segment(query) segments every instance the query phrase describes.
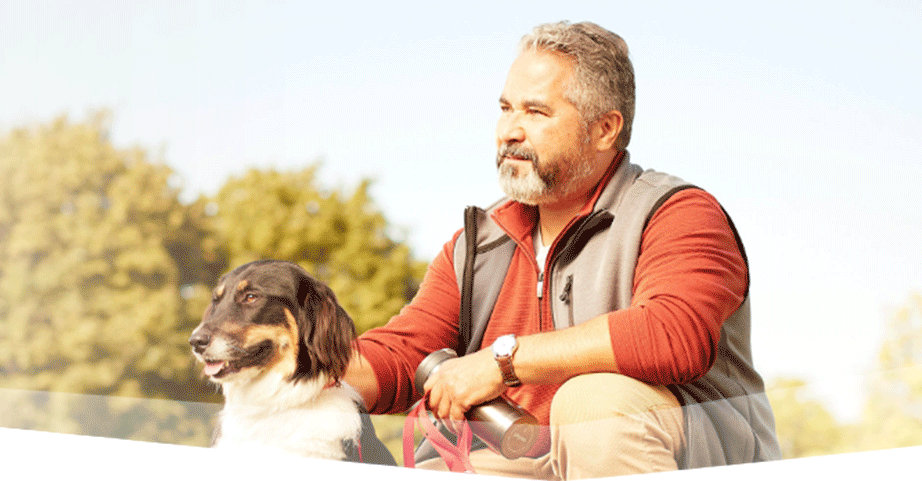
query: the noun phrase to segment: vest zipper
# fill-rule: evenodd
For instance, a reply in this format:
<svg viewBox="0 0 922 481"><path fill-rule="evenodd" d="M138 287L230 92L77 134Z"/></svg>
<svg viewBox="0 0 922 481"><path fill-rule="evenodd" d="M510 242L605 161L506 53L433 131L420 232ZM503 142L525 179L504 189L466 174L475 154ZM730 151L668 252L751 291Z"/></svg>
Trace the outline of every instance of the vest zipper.
<svg viewBox="0 0 922 481"><path fill-rule="evenodd" d="M543 285L544 273L542 272L538 274L537 289L537 298L540 299L543 297Z"/></svg>

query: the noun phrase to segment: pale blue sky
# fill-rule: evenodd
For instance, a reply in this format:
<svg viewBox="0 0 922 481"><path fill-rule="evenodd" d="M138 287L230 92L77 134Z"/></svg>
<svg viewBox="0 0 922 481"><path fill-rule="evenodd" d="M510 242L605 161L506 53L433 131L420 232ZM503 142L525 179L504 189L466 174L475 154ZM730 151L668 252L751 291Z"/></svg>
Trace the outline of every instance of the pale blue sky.
<svg viewBox="0 0 922 481"><path fill-rule="evenodd" d="M428 260L459 226L464 205L490 203L501 195L495 181L493 133L498 112L497 100L519 37L536 24L560 19L593 21L622 35L628 41L637 76L637 115L630 150L635 163L681 176L713 192L736 220L751 258L754 314L753 344L757 365L767 378L790 374L806 378L838 415L853 416L860 406L860 384L874 375L873 362L885 320L914 291L922 291L922 219L918 190L922 169L922 9L920 2L686 2L554 1L469 2L449 7L427 2L326 2L320 7L303 2L85 2L7 1L0 4L0 132L68 112L77 120L94 108L113 110L113 140L120 146L137 144L162 155L184 181L186 198L213 192L229 177L251 167L298 168L323 158L322 179L329 187L352 187L363 177L376 179L372 194L390 220L403 229L420 257Z"/></svg>

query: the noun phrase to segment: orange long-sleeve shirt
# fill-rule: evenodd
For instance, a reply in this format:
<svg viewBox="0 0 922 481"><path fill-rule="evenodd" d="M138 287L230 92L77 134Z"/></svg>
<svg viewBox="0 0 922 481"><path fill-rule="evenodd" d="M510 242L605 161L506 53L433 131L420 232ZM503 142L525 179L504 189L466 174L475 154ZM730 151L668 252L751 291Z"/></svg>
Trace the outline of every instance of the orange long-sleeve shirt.
<svg viewBox="0 0 922 481"><path fill-rule="evenodd" d="M621 373L652 384L665 385L686 383L704 375L714 361L722 323L741 305L747 290L748 272L732 231L721 207L711 195L699 189L688 189L675 194L652 217L644 232L634 278L631 307L609 313L612 349ZM369 409L376 413L403 412L417 399L412 382L417 365L429 353L445 347L457 348L460 297L453 264L453 250L460 231L443 248L431 264L415 298L385 326L365 333L359 340L360 349L373 367L379 387L378 403ZM523 336L551 329L549 301L536 297L537 272L531 240L535 217L530 208L514 202L497 210L494 218L518 244L482 343L488 347L498 335L510 333ZM506 391L506 395L530 412L544 425L548 425L551 400L559 385L523 385Z"/></svg>

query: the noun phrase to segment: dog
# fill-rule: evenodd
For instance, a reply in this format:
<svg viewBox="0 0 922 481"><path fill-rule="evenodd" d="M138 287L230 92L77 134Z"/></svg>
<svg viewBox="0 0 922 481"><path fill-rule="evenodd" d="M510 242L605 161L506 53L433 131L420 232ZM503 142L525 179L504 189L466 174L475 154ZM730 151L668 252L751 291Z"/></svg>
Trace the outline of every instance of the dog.
<svg viewBox="0 0 922 481"><path fill-rule="evenodd" d="M308 457L396 465L392 456L377 437L361 398L355 390L342 381L350 359L355 332L354 323L341 306L330 288L293 263L263 259L243 265L222 276L213 292L212 301L189 339L194 357L204 365L203 374L221 389L225 402L218 416L213 441L213 447L278 452Z"/></svg>

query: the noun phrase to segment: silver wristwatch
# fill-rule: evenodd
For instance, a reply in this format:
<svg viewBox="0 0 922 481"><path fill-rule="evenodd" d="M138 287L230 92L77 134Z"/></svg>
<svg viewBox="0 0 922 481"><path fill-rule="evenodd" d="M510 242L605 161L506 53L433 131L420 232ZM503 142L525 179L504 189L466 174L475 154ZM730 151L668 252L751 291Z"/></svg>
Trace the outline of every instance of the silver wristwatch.
<svg viewBox="0 0 922 481"><path fill-rule="evenodd" d="M521 385L521 381L516 376L512 363L512 358L518 348L518 344L515 335L511 334L507 334L499 337L493 342L491 348L494 358L497 362L505 385L512 387Z"/></svg>

